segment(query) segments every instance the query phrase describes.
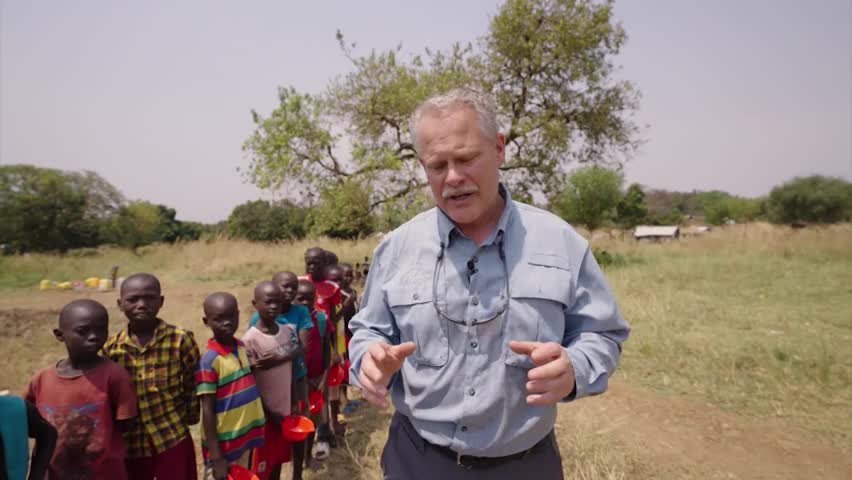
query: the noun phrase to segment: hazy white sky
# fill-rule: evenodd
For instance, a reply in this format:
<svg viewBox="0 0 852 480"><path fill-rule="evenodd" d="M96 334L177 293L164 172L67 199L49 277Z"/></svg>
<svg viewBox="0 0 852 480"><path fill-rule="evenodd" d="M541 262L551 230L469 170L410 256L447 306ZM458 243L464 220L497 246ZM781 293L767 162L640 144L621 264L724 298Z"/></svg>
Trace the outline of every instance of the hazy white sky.
<svg viewBox="0 0 852 480"><path fill-rule="evenodd" d="M443 48L456 41L471 41L482 35L500 3L494 0L409 2L393 1L336 2L234 1L92 1L0 0L0 164L26 163L71 170L94 169L133 199L145 199L175 207L180 219L219 221L237 204L264 194L241 180L235 169L246 162L240 146L252 130L251 108L266 113L275 106L277 86L292 85L303 91L320 92L330 78L351 68L338 49L333 33L339 28L363 50L389 48L402 41L405 52L420 52L424 47ZM648 126L643 133L646 143L627 167L627 180L667 189L721 189L744 195L759 195L792 176L819 173L852 178L852 0L786 1L620 0L615 9L631 38L616 62L623 67L620 75L635 82L643 94L638 120Z"/></svg>

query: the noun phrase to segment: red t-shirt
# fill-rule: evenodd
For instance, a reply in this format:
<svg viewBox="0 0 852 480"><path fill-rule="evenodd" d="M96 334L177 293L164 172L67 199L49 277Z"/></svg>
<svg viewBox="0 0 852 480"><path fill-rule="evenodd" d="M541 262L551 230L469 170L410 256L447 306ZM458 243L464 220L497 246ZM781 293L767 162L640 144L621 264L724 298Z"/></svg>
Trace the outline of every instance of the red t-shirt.
<svg viewBox="0 0 852 480"><path fill-rule="evenodd" d="M125 445L115 421L133 418L138 414L135 391L127 371L110 360L105 360L100 365L74 378L60 377L55 366L44 369L33 375L24 398L36 405L42 416L56 428L58 436L48 475L48 479L105 479L126 480L127 476L124 463Z"/></svg>

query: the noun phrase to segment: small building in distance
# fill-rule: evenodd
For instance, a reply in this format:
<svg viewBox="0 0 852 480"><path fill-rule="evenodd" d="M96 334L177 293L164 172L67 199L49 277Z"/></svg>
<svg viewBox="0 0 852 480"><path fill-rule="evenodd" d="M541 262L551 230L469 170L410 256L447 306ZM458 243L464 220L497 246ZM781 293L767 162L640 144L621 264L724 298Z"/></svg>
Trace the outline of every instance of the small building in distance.
<svg viewBox="0 0 852 480"><path fill-rule="evenodd" d="M637 226L632 234L636 240L646 240L655 241L670 240L679 238L680 230L678 226Z"/></svg>

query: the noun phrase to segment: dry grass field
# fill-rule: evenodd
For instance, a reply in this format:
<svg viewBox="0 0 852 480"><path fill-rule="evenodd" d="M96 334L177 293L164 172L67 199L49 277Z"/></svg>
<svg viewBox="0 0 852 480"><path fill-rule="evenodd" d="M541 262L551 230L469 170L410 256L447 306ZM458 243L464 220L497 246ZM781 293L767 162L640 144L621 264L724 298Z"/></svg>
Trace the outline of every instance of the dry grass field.
<svg viewBox="0 0 852 480"><path fill-rule="evenodd" d="M796 230L751 223L716 230L705 236L657 244L638 244L631 240L606 238L594 244L624 259L623 264L606 268L606 275L633 330L619 369L606 395L559 406L558 433L567 479L699 479L852 478L852 225ZM342 260L355 262L370 254L375 242L306 241L275 246L223 240L143 248L138 255L124 250L106 249L67 256L33 255L0 258L0 348L6 366L0 370L0 389L21 390L33 370L52 363L63 354L51 333L59 307L76 297L95 298L110 307L112 331L122 328L124 321L115 307L116 292L40 292L36 286L41 279L65 280L105 274L112 265L119 265L121 274L149 270L162 278L166 302L161 316L206 338L200 319L200 302L208 292L222 289L236 294L248 319L250 285L279 269L301 270L303 249L315 243L337 252ZM329 479L381 479L378 460L390 414L363 407L350 417L345 446L333 452L334 469L325 468L307 477Z"/></svg>

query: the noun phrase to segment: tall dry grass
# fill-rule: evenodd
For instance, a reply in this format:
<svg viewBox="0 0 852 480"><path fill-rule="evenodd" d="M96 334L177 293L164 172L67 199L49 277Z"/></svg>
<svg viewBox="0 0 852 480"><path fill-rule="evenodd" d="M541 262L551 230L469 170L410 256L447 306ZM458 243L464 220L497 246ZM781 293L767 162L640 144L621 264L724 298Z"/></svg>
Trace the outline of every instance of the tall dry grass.
<svg viewBox="0 0 852 480"><path fill-rule="evenodd" d="M852 448L852 347L852 225L796 230L763 224L748 224L717 229L707 235L664 243L638 243L628 239L596 239L592 245L623 256L627 264L604 271L624 314L634 328L616 376L622 382L664 394L718 405L730 413L751 418L771 418L847 449ZM31 255L0 258L0 321L0 349L10 361L0 372L0 386L17 390L35 369L49 364L62 355L62 348L50 336L57 308L82 294L100 300L110 308L113 329L121 328L123 320L114 306L115 292L39 292L35 286L41 278L60 280L105 274L112 265L119 264L121 274L149 270L162 278L167 299L162 316L205 337L199 314L203 296L214 290L229 290L239 297L244 315L250 313L249 296L252 283L282 269L301 271L303 250L316 244L336 251L342 260L355 262L372 253L376 241L344 242L319 239L275 245L226 240L146 247L137 255L125 250L105 248L90 256ZM572 407L566 406L560 410L560 425L569 420L570 426L557 429L569 479L676 478L722 478L718 472L662 465L639 445L620 443L613 433L599 433L590 417L564 416ZM348 466L339 473L318 472L312 478L381 478L377 458L385 437L387 415L369 415L354 421L349 447L333 454Z"/></svg>

